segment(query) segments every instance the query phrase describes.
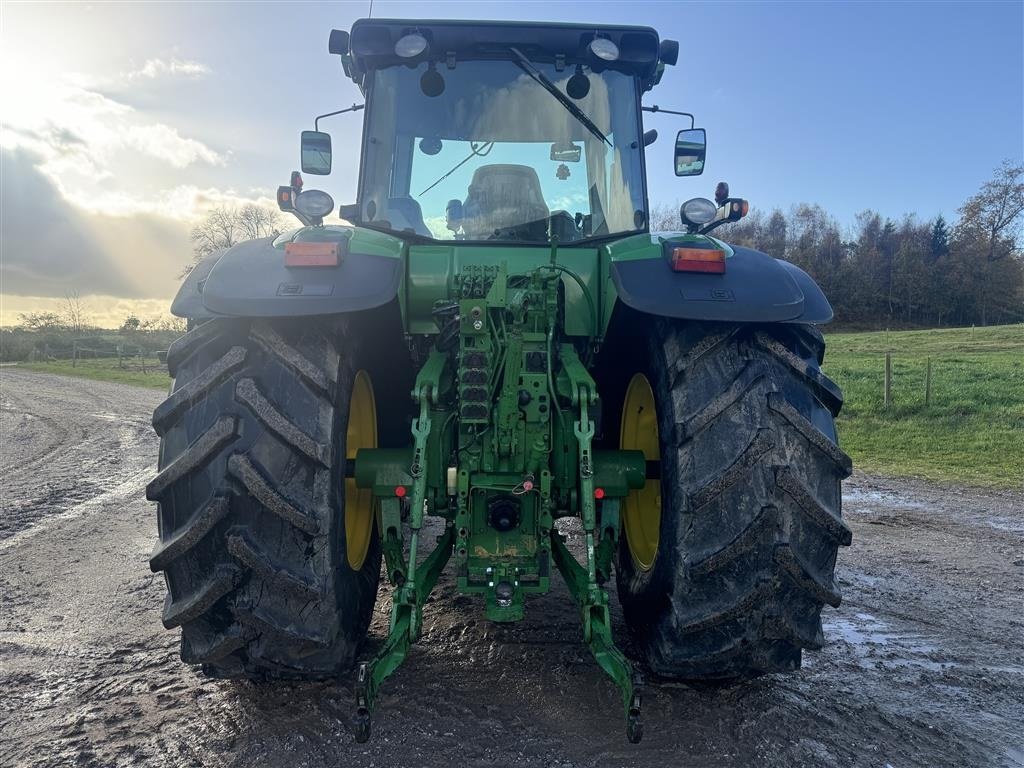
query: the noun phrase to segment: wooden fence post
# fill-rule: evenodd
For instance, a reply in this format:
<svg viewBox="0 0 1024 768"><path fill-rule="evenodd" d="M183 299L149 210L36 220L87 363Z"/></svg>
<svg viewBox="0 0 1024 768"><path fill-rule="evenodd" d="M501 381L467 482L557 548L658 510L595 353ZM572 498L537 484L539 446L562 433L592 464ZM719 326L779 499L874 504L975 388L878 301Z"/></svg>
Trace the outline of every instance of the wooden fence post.
<svg viewBox="0 0 1024 768"><path fill-rule="evenodd" d="M931 359L929 356L926 363L925 386L925 405L930 407L931 393L931 388L932 370Z"/></svg>
<svg viewBox="0 0 1024 768"><path fill-rule="evenodd" d="M891 404L891 353L886 351L885 358L884 385L883 394L883 403L884 409L888 410Z"/></svg>

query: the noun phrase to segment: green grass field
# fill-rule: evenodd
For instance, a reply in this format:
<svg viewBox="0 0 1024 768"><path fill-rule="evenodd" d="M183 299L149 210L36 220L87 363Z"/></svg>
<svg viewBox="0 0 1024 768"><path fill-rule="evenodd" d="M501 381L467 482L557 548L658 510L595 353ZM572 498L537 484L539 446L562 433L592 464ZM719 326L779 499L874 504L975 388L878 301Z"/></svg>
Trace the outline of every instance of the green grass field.
<svg viewBox="0 0 1024 768"><path fill-rule="evenodd" d="M841 444L862 471L893 476L907 476L939 481L1017 489L1024 487L1024 325L970 329L828 334L825 370L843 389L846 401L838 422ZM129 370L119 368L116 360L81 360L74 369L69 361L20 365L27 369L137 385L165 390L171 382L158 360L146 361L147 371L137 370L138 361L131 361ZM892 405L887 411L883 408L884 352L892 352ZM924 404L924 383L927 358L932 360L932 404Z"/></svg>
<svg viewBox="0 0 1024 768"><path fill-rule="evenodd" d="M35 371L87 378L96 380L122 383L167 391L171 382L165 365L154 358L143 361L131 359L125 361L123 369L116 358L91 359L79 360L73 368L71 360L61 360L49 362L19 363L17 368Z"/></svg>
<svg viewBox="0 0 1024 768"><path fill-rule="evenodd" d="M842 386L846 402L838 421L840 441L859 469L872 473L978 485L1021 489L1024 485L1024 325L944 330L826 334L827 347L824 371ZM892 352L892 404L888 410L883 409L884 358L886 351ZM925 374L928 357L932 363L931 404L925 405Z"/></svg>

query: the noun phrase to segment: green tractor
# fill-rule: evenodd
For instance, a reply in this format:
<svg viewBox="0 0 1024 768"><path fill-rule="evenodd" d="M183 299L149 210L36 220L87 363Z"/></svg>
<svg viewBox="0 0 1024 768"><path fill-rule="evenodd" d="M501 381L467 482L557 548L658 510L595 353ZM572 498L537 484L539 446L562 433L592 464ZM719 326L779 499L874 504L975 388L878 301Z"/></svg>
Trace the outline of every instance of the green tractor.
<svg viewBox="0 0 1024 768"><path fill-rule="evenodd" d="M707 233L746 214L747 202L721 194L717 202L696 198L682 205L679 232L651 232L644 159L658 135L643 128L643 113L658 111L690 117L672 148L676 175L703 172L705 131L693 128L692 115L641 105L680 46L646 27L364 19L330 36L329 48L366 98L356 203L340 206L341 223L324 224L335 206L324 191L304 190L298 172L277 202L304 225L275 238L249 241L207 258L186 279L171 310L189 319L190 331L169 348L173 392L153 414L161 438L159 472L146 491L157 504L160 540L149 564L166 575L163 624L181 628L182 659L217 677L332 678L350 670L359 657L382 577L393 585L390 632L374 658L357 663L354 729L359 741L370 736L370 717L385 682L422 634L422 607L446 566L461 593L478 597L483 613L495 623L522 619L530 597L549 590L557 569L579 608L584 641L621 692L628 739L640 740L641 680L636 667L615 646L607 586L614 573L619 601L642 665L660 679L728 679L799 668L802 650L823 644L820 610L841 600L833 575L838 547L851 541L840 512L840 483L852 471L849 458L836 446L841 391L820 372L824 343L816 326L830 321L833 310L809 275L785 261L726 243ZM323 114L301 138L301 165L307 175L331 172L331 136L318 130ZM559 531L560 518L578 518L582 545L575 554Z"/></svg>

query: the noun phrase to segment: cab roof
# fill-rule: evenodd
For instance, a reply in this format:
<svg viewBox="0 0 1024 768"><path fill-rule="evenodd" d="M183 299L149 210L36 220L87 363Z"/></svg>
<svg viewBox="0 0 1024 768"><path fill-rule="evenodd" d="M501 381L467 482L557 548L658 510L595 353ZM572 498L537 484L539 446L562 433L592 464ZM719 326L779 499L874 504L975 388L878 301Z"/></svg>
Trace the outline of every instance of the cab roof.
<svg viewBox="0 0 1024 768"><path fill-rule="evenodd" d="M584 64L597 71L613 69L631 73L645 81L645 90L657 82L664 64L674 64L679 46L672 41L661 42L657 32L650 27L539 22L379 19L358 19L353 25L350 35L336 30L331 34L330 52L341 54L348 74L361 87L367 72L397 64L415 64L423 61L446 62L453 56L456 63L460 60L506 59L510 57L509 47L516 47L534 62ZM416 31L429 41L427 50L412 59L398 57L394 47L400 38ZM616 44L620 53L617 61L607 62L593 55L588 47L595 37L607 38Z"/></svg>

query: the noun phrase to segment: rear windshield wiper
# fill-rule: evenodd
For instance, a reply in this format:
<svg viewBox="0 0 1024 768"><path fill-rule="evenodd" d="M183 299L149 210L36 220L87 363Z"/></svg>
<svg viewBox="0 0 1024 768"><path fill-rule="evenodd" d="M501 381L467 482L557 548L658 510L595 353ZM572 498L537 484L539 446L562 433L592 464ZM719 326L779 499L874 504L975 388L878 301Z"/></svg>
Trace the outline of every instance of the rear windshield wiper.
<svg viewBox="0 0 1024 768"><path fill-rule="evenodd" d="M508 48L516 57L518 66L522 69L535 81L543 87L571 114L595 136L610 147L614 146L611 142L590 118L564 94L557 87L550 79L534 66L526 56L515 47Z"/></svg>

